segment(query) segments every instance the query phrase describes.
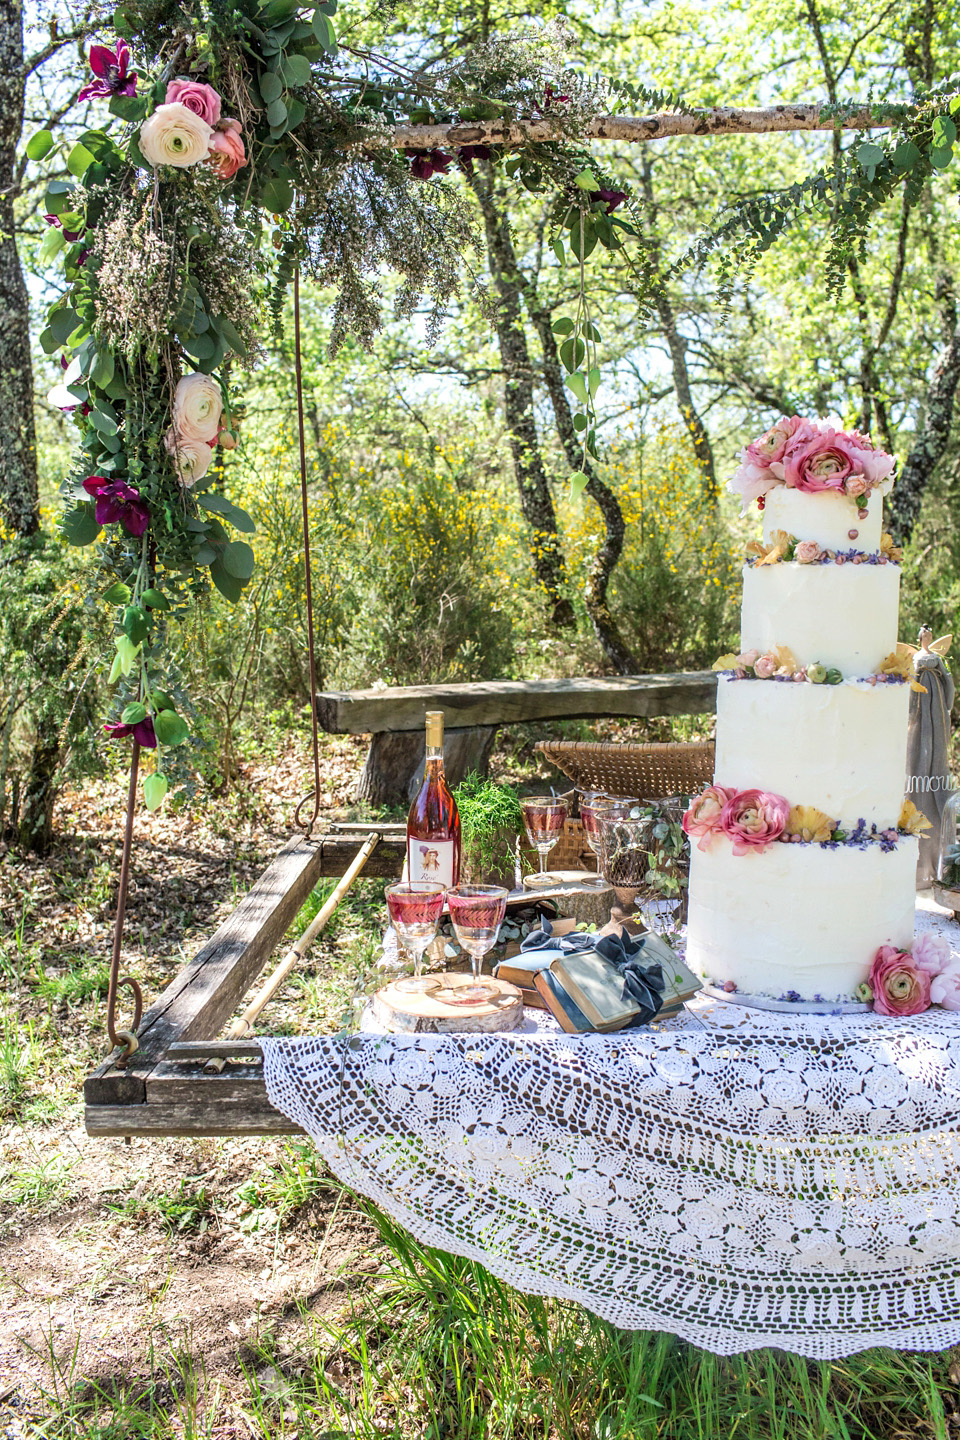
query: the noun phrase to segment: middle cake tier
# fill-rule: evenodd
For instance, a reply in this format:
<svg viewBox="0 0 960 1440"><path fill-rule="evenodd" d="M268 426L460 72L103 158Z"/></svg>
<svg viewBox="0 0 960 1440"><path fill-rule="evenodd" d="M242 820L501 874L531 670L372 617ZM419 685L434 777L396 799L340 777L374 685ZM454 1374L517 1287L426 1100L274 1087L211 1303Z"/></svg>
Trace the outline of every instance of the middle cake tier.
<svg viewBox="0 0 960 1440"><path fill-rule="evenodd" d="M822 685L786 680L736 679L721 676L717 689L715 783L739 789L756 788L783 796L793 805L815 806L844 828L853 828L861 819L882 829L896 825L904 795L909 685L900 683Z"/></svg>
<svg viewBox="0 0 960 1440"><path fill-rule="evenodd" d="M858 678L873 674L896 646L898 631L899 591L899 569L896 564L848 563L803 564L795 562L745 566L741 618L741 649L766 652L780 645L788 646L801 666L818 663L839 669L846 677Z"/></svg>

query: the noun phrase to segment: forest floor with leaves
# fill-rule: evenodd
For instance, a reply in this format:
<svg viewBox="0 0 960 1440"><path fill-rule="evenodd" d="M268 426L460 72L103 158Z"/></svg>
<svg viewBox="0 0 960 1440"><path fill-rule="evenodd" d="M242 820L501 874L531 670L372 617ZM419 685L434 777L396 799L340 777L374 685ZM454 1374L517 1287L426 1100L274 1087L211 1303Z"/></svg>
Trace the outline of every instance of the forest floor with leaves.
<svg viewBox="0 0 960 1440"><path fill-rule="evenodd" d="M830 1366L768 1352L721 1361L665 1336L619 1333L577 1307L519 1296L479 1267L420 1247L335 1180L303 1139L90 1139L82 1128L82 1078L105 1054L104 1009L125 786L119 774L63 795L57 814L57 846L44 860L0 848L0 1437L4 1440L134 1440L345 1440L346 1436L473 1440L711 1440L714 1436L899 1440L960 1437L960 1366L952 1353L929 1357L877 1352ZM263 760L246 760L231 791L189 807L139 814L123 961L151 1000L235 905L290 833L290 816L309 775L306 744L297 738ZM337 1030L358 974L370 966L384 917L381 881L360 881L271 1013L274 1027ZM347 819L366 746L358 736L324 739L322 814ZM494 760L496 774L517 779L533 774L530 737L515 733Z"/></svg>

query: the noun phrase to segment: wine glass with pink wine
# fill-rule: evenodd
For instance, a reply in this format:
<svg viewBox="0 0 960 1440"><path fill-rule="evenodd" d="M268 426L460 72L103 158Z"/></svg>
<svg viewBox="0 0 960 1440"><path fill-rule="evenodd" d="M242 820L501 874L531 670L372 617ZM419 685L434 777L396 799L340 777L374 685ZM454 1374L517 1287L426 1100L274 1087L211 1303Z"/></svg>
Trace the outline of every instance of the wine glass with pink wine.
<svg viewBox="0 0 960 1440"><path fill-rule="evenodd" d="M473 983L463 987L446 987L435 997L447 1003L474 1005L499 998L503 992L492 982L481 979L483 957L495 944L504 916L508 892L505 888L476 884L464 884L447 891L447 900L451 919L458 941L471 957Z"/></svg>
<svg viewBox="0 0 960 1440"><path fill-rule="evenodd" d="M522 801L522 810L526 832L530 843L539 853L540 873L525 877L525 885L530 886L550 886L558 883L558 877L545 871L545 857L559 841L567 814L566 802L553 796L540 795L527 798Z"/></svg>
<svg viewBox="0 0 960 1440"><path fill-rule="evenodd" d="M389 916L400 943L414 961L414 976L394 982L394 988L403 993L420 994L436 989L440 982L438 978L421 974L423 955L436 933L443 907L445 890L443 885L437 882L417 881L387 885L385 892Z"/></svg>
<svg viewBox="0 0 960 1440"><path fill-rule="evenodd" d="M608 883L602 875L602 843L601 816L615 807L640 803L628 797L616 797L606 791L578 791L580 816L587 844L598 860L598 875L586 877L580 881L581 886L597 888L606 887Z"/></svg>

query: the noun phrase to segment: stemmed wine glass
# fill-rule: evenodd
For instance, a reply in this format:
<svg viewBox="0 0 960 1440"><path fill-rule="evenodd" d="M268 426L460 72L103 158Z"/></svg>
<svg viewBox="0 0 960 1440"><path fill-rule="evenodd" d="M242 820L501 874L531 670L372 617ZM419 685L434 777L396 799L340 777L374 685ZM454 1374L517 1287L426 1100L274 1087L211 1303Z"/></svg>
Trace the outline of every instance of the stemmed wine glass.
<svg viewBox="0 0 960 1440"><path fill-rule="evenodd" d="M457 988L446 986L434 997L448 1004L477 1004L499 997L502 993L496 985L481 978L483 957L494 945L504 916L508 891L501 887L477 884L464 884L447 891L447 901L454 930L460 945L470 954L473 979L472 985Z"/></svg>
<svg viewBox="0 0 960 1440"><path fill-rule="evenodd" d="M599 814L601 833L601 862L605 878L614 888L622 905L633 908L638 895L645 887L652 846L653 818L651 812L634 801L614 802Z"/></svg>
<svg viewBox="0 0 960 1440"><path fill-rule="evenodd" d="M545 858L558 842L567 814L566 802L553 796L531 796L522 801L522 810L526 832L530 843L538 850L540 867L539 874L526 877L527 883L534 886L549 886L557 883L557 877L545 871Z"/></svg>
<svg viewBox="0 0 960 1440"><path fill-rule="evenodd" d="M639 801L631 797L618 797L603 791L580 791L580 815L587 843L598 860L599 874L595 877L584 878L580 883L585 887L605 887L608 883L602 873L602 835L601 818L607 813L628 813L632 806L639 805Z"/></svg>
<svg viewBox="0 0 960 1440"><path fill-rule="evenodd" d="M440 982L437 977L425 977L421 975L423 955L436 933L444 902L444 886L435 881L396 882L387 886L385 892L389 916L400 943L414 960L414 976L394 981L394 988L404 993L421 994L436 988Z"/></svg>

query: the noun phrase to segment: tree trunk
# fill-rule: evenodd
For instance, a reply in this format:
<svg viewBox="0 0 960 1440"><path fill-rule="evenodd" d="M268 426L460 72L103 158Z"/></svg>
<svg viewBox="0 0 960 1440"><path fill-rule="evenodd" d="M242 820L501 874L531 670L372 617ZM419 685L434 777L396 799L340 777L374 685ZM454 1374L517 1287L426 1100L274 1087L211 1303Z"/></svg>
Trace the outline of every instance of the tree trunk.
<svg viewBox="0 0 960 1440"><path fill-rule="evenodd" d="M358 786L356 799L377 806L406 806L411 802L419 789L423 776L425 753L425 739L422 731L377 732L371 736L371 743ZM446 729L444 735L444 774L451 789L473 770L484 776L488 773L489 758L496 736L496 727L478 726Z"/></svg>
<svg viewBox="0 0 960 1440"><path fill-rule="evenodd" d="M33 384L29 332L29 301L15 239L14 191L16 187L17 155L23 124L25 76L21 0L0 0L0 411L5 419L0 431L0 510L8 526L21 538L28 539L39 531L39 502ZM42 852L49 848L53 832L53 807L59 785L61 749L57 719L41 707L32 749L30 771L24 783L18 833L21 846ZM16 564L30 565L31 551L27 548Z"/></svg>
<svg viewBox="0 0 960 1440"><path fill-rule="evenodd" d="M909 540L920 511L924 491L948 445L960 376L960 332L957 303L952 276L943 273L937 280L936 295L940 308L944 348L927 392L923 427L918 433L888 500L888 518L892 532L900 544Z"/></svg>
<svg viewBox="0 0 960 1440"><path fill-rule="evenodd" d="M641 168L641 177L648 213L648 230L651 259L660 279L653 300L670 355L673 380L680 414L691 440L695 456L701 475L704 498L712 505L716 505L719 495L713 451L706 427L694 404L686 358L687 342L678 329L675 310L663 283L660 241L656 226L657 204L652 181L652 164L645 156Z"/></svg>
<svg viewBox="0 0 960 1440"><path fill-rule="evenodd" d="M639 666L624 639L610 610L607 597L609 580L622 554L625 528L620 504L613 492L596 474L589 460L584 460L577 437L549 313L537 304L535 292L528 286L526 293L532 319L542 346L545 384L551 401L558 433L567 460L572 470L582 467L589 478L584 493L594 500L601 512L605 530L604 540L593 560L585 587L585 603L597 639L608 661L617 674L636 674Z"/></svg>
<svg viewBox="0 0 960 1440"><path fill-rule="evenodd" d="M5 419L0 431L0 503L6 522L19 536L30 536L39 529L39 510L33 387L29 332L29 301L16 245L13 191L16 179L17 151L23 125L24 75L21 0L0 0L0 411Z"/></svg>
<svg viewBox="0 0 960 1440"><path fill-rule="evenodd" d="M496 326L505 380L505 414L523 516L531 528L530 549L536 576L549 601L553 623L562 629L574 626L573 606L565 593L566 569L557 531L556 517L540 450L534 414L534 376L522 314L522 280L507 220L495 202L492 168L488 162L481 162L469 180L479 202L484 222L489 265L498 299Z"/></svg>

